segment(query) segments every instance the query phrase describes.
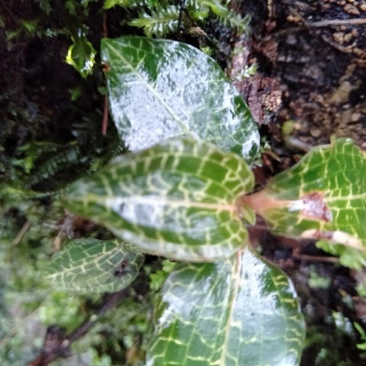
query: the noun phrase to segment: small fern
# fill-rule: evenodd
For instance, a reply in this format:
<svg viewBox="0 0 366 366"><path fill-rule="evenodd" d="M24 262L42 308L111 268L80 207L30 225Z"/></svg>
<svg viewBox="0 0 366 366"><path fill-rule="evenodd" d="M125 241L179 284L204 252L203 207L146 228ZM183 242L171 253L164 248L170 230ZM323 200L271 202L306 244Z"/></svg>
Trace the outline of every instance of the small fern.
<svg viewBox="0 0 366 366"><path fill-rule="evenodd" d="M210 10L216 15L220 17L224 17L228 12L228 10L227 6L222 4L223 3L219 0L188 0L187 3L187 7L189 8L193 8L197 9L197 10L206 8Z"/></svg>
<svg viewBox="0 0 366 366"><path fill-rule="evenodd" d="M227 7L227 5L223 5L220 0L189 0L193 3L203 4L200 6L205 6L209 8L211 12L217 16L222 24L229 26L236 29L240 32L244 32L247 28L249 21L249 16L243 17L238 13Z"/></svg>
<svg viewBox="0 0 366 366"><path fill-rule="evenodd" d="M168 1L146 0L105 0L104 5L104 9L109 9L115 6L120 6L126 8L130 8L141 7L143 6L148 8L151 9L167 6L169 2Z"/></svg>
<svg viewBox="0 0 366 366"><path fill-rule="evenodd" d="M244 18L239 14L232 10L228 10L228 12L227 16L221 17L219 17L221 23L232 28L237 29L240 33L244 33L248 28L249 22L250 22L250 18L249 16L245 16Z"/></svg>
<svg viewBox="0 0 366 366"><path fill-rule="evenodd" d="M40 8L46 15L50 15L51 11L53 10L52 6L50 2L50 0L36 0L36 3L38 3Z"/></svg>
<svg viewBox="0 0 366 366"><path fill-rule="evenodd" d="M144 8L143 12L140 9L138 18L129 21L129 25L142 28L147 36L152 36L163 37L170 33L177 32L180 26L188 32L192 27L203 26L205 21L211 16L217 17L220 23L235 29L242 33L246 30L249 21L248 17L243 18L241 15L228 8L228 2L223 3L221 0L188 0L181 2L181 6L177 5L177 1L136 0L105 0L104 8L109 9L115 6L120 6L129 9Z"/></svg>
<svg viewBox="0 0 366 366"><path fill-rule="evenodd" d="M139 18L132 20L128 24L136 27L143 28L145 34L150 37L154 35L160 37L161 37L168 33L172 33L177 31L178 29L179 7L174 5L167 6L169 7L153 10L150 11L151 15L146 12L140 13Z"/></svg>
<svg viewBox="0 0 366 366"><path fill-rule="evenodd" d="M31 187L35 186L41 182L48 181L52 178L54 178L61 173L63 173L63 175L67 174L67 170L76 165L76 164L81 158L80 148L77 144L73 142L64 147L59 149L58 151L51 155L44 161L40 163L33 171L26 184Z"/></svg>
<svg viewBox="0 0 366 366"><path fill-rule="evenodd" d="M117 134L112 132L105 137L100 137L99 124L86 120L81 122L74 122L71 132L74 136L74 140L64 143L33 141L18 147L12 156L0 155L0 198L5 200L13 198L23 199L40 198L55 194L64 188L72 181L83 175L89 174L99 169L115 156L124 151L124 146Z"/></svg>

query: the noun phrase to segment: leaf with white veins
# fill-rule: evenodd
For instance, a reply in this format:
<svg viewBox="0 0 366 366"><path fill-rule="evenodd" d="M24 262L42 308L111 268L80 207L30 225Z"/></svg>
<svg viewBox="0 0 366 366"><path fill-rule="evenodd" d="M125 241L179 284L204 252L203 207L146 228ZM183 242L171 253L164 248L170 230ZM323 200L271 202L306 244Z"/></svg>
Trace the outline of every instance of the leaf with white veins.
<svg viewBox="0 0 366 366"><path fill-rule="evenodd" d="M252 252L249 248L242 249L232 258L216 264L177 264L165 283L157 308L154 334L150 349L147 355L147 366L236 366L240 365L251 366L287 366L298 365L304 339L304 323L292 283L283 272L269 264Z"/></svg>
<svg viewBox="0 0 366 366"><path fill-rule="evenodd" d="M248 192L252 189L254 182L253 174L242 158L235 154L223 152L209 143L186 139L172 139L140 152L119 157L93 176L85 178L72 184L64 198L65 206L73 212L104 225L116 235L137 246L144 252L164 256L172 259L188 261L213 261L229 257L245 244L247 239L247 231L242 223L241 213L237 206L237 198L244 192ZM249 221L254 219L252 210L248 208L243 216Z"/></svg>
<svg viewBox="0 0 366 366"><path fill-rule="evenodd" d="M174 41L141 37L124 37L116 39L103 39L101 44L102 60L105 66L105 74L107 79L110 110L120 136L131 151L137 151L151 146L168 138L186 136L212 142L223 150L237 153L249 160L256 157L259 149L259 134L247 105L233 85L227 80L223 72L214 60L199 50L189 45Z"/></svg>
<svg viewBox="0 0 366 366"><path fill-rule="evenodd" d="M114 240L104 241L91 238L87 239L75 239L66 244L58 254L52 259L47 268L47 276L56 289L74 291L88 293L113 292L120 290L126 287L135 279L144 260L144 256L133 247L131 245Z"/></svg>
<svg viewBox="0 0 366 366"><path fill-rule="evenodd" d="M278 234L298 238L320 239L320 246L331 253L340 255L340 261L349 267L360 268L366 265L366 166L365 153L349 139L338 139L332 141L330 145L315 147L307 154L293 167L274 177L261 192L241 198L244 206L253 208L257 213L265 219L272 231Z"/></svg>

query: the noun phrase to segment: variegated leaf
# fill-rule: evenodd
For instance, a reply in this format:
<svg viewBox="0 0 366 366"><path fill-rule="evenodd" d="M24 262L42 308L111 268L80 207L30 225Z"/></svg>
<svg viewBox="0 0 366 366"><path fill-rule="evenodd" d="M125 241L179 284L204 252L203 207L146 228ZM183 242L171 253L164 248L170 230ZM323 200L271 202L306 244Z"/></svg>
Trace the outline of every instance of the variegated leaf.
<svg viewBox="0 0 366 366"><path fill-rule="evenodd" d="M94 293L105 292L114 292L122 289L128 286L136 277L143 262L144 256L129 244L123 243L116 240L112 241L103 241L95 239L75 239L70 242L52 259L47 268L47 277L57 289Z"/></svg>
<svg viewBox="0 0 366 366"><path fill-rule="evenodd" d="M247 248L239 251L233 258L214 264L177 264L165 283L157 309L154 334L151 346L147 356L147 366L236 366L240 365L251 366L287 366L298 365L304 339L304 323L292 283L282 271L270 265Z"/></svg>
<svg viewBox="0 0 366 366"><path fill-rule="evenodd" d="M366 164L365 153L349 139L333 140L330 145L316 147L303 157L301 161L291 168L274 177L263 190L253 195L244 197L242 202L245 206L251 207L266 220L272 230L276 233L292 237L321 239L321 246L334 254L339 254L342 263L352 267L359 268L366 265Z"/></svg>
<svg viewBox="0 0 366 366"><path fill-rule="evenodd" d="M256 157L259 149L259 133L246 104L233 85L228 82L223 72L214 60L199 50L189 45L174 41L141 37L124 37L116 39L102 39L101 50L108 86L110 108L117 130L129 149L135 151L149 147L171 137L185 136L210 141L225 151L236 152L249 160Z"/></svg>
<svg viewBox="0 0 366 366"><path fill-rule="evenodd" d="M254 219L252 210L248 209L243 213L238 209L236 200L244 192L250 191L253 186L253 175L243 159L235 154L222 152L212 144L186 139L172 139L140 152L119 157L95 175L75 182L64 197L65 206L73 212L104 225L121 238L136 245L144 252L161 255L172 259L188 261L213 261L230 256L246 243L247 231L242 223L241 214L249 221Z"/></svg>

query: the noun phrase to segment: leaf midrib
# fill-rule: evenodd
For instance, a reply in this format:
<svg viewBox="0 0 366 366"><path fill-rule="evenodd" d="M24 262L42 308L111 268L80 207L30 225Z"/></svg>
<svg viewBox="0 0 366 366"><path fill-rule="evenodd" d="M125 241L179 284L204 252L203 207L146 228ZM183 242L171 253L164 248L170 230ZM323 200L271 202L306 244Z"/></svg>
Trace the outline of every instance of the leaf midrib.
<svg viewBox="0 0 366 366"><path fill-rule="evenodd" d="M182 200L163 199L154 197L138 196L130 196L123 198L113 197L108 197L102 198L99 196L92 197L88 196L88 202L93 202L93 201L97 203L101 201L105 203L108 207L112 207L107 203L111 203L117 206L125 203L129 203L153 206L167 206L175 208L197 208L209 210L224 211L228 211L236 214L238 210L235 204L230 204L208 203L194 201Z"/></svg>
<svg viewBox="0 0 366 366"><path fill-rule="evenodd" d="M225 358L228 353L228 347L230 335L230 330L232 323L235 302L239 290L240 280L240 275L239 270L240 272L241 253L240 249L235 255L235 264L232 268L232 279L233 277L232 285L232 289L230 292L229 301L228 303L229 309L224 333L225 337L221 353L220 361L220 365L225 365Z"/></svg>
<svg viewBox="0 0 366 366"><path fill-rule="evenodd" d="M122 55L117 49L112 46L110 42L106 45L116 56L118 58L131 70L131 73L135 74L142 84L144 84L148 90L152 93L165 108L173 118L178 124L184 133L190 136L194 139L198 139L188 128L179 118L169 106L161 97L156 91L137 71Z"/></svg>

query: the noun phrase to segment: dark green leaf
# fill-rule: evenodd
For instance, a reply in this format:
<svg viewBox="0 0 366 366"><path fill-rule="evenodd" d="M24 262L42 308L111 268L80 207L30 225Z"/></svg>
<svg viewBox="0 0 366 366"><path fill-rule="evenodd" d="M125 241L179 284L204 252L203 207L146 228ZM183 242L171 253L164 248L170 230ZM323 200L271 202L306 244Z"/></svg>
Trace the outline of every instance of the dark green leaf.
<svg viewBox="0 0 366 366"><path fill-rule="evenodd" d="M73 43L69 48L66 58L66 62L73 67L80 73L82 77L86 78L90 74L92 73L92 70L95 63L95 58L96 52L92 44L87 40L86 35L86 30L83 28L78 28L74 33L72 37Z"/></svg>
<svg viewBox="0 0 366 366"><path fill-rule="evenodd" d="M247 106L235 88L226 79L224 74L215 61L194 47L174 41L152 39L141 37L126 37L117 39L102 39L102 59L105 65L109 94L110 109L117 128L121 136L133 152L153 145L167 138L184 135L209 141L217 145L222 149L240 154L246 158L252 158L256 156L259 146L259 134Z"/></svg>
<svg viewBox="0 0 366 366"><path fill-rule="evenodd" d="M262 260L248 249L245 249L232 258L220 263L212 264L177 264L165 283L157 310L154 335L150 350L147 356L147 366L171 366L175 365L186 366L207 366L218 365L233 366L298 365L304 338L304 324L292 283L283 272Z"/></svg>
<svg viewBox="0 0 366 366"><path fill-rule="evenodd" d="M343 139L333 140L330 145L316 147L306 154L298 164L273 178L263 191L243 199L244 204L251 207L266 220L274 232L287 236L317 239L322 239L320 244L324 249L340 256L341 262L349 266L359 268L366 265L366 196L365 192L366 184L366 163L365 154L351 140Z"/></svg>
<svg viewBox="0 0 366 366"><path fill-rule="evenodd" d="M173 259L191 261L211 261L230 256L246 243L247 231L242 223L236 202L238 196L251 190L254 183L253 175L244 161L236 154L222 152L212 144L186 139L171 139L135 154L119 157L94 176L80 180L72 185L65 197L65 206L76 214L86 217L104 225L121 238L136 245L144 252L161 255ZM251 222L254 218L250 208L243 216Z"/></svg>
<svg viewBox="0 0 366 366"><path fill-rule="evenodd" d="M143 262L144 257L141 253L137 252L135 248L128 244L117 241L102 241L95 239L75 239L66 245L55 257L50 263L47 270L48 274L47 276L57 289L96 293L103 292L114 292L122 289L128 286L136 277Z"/></svg>

